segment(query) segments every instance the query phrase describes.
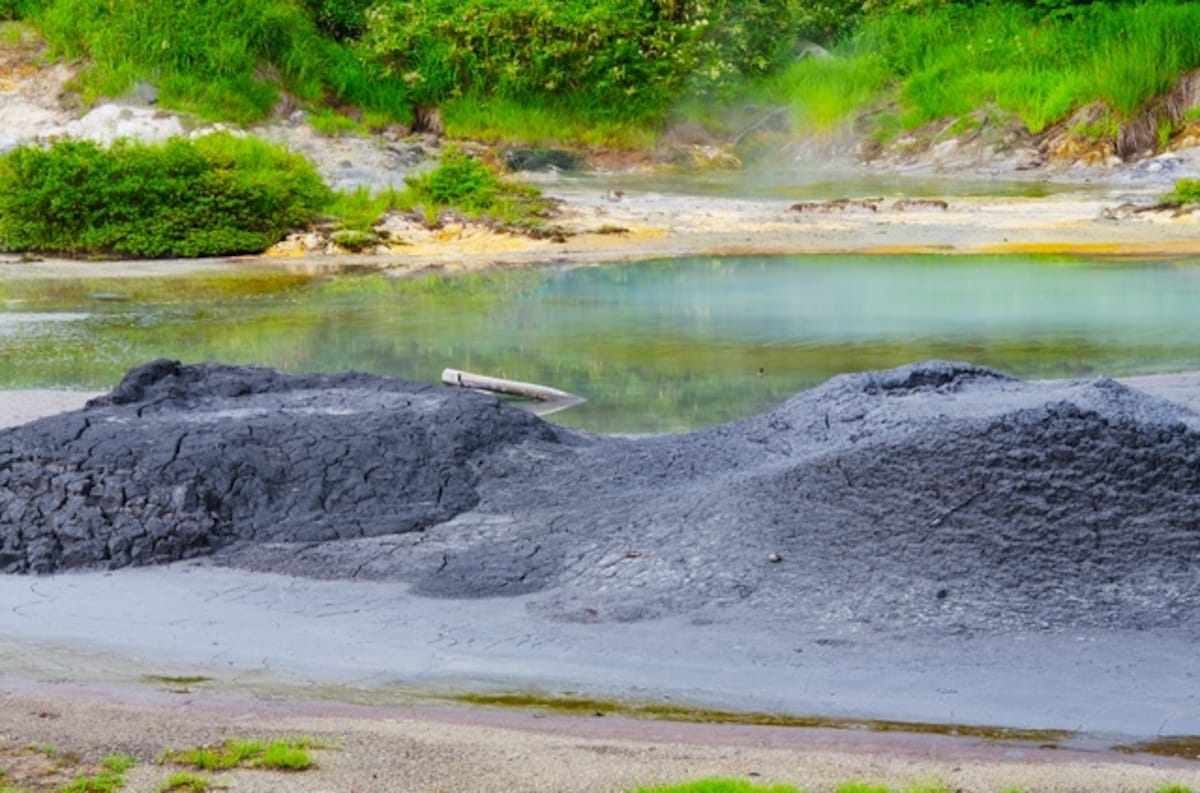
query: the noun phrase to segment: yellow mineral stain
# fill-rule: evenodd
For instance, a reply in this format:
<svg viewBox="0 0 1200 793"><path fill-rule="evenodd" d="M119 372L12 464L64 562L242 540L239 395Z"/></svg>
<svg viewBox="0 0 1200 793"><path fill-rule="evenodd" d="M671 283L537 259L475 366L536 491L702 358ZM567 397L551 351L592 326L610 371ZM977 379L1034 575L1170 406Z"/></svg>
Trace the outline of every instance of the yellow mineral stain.
<svg viewBox="0 0 1200 793"><path fill-rule="evenodd" d="M1015 253L1028 254L1121 256L1200 255L1200 238L1175 240L1082 242L1076 241L1008 242L971 247L971 251L981 253Z"/></svg>
<svg viewBox="0 0 1200 793"><path fill-rule="evenodd" d="M278 259L293 258L304 258L312 253L299 246L293 246L279 245L270 248L261 254L264 258Z"/></svg>

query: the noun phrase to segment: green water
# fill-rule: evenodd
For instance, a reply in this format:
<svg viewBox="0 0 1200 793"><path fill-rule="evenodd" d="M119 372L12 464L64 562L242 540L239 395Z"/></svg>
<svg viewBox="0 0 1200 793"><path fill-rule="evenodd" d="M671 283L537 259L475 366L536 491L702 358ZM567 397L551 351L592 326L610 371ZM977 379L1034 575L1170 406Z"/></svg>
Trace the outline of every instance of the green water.
<svg viewBox="0 0 1200 793"><path fill-rule="evenodd" d="M445 366L547 384L586 396L589 402L556 416L556 421L602 431L670 431L705 425L755 413L839 372L881 368L932 357L971 360L1028 377L1117 375L1200 368L1200 261L1118 262L1010 257L821 257L696 258L594 268L523 270L411 280L367 276L320 279L252 273L239 276L111 281L34 281L7 267L0 277L0 387L109 388L129 366L157 357L264 364L292 371L362 370L415 380L436 381Z"/></svg>

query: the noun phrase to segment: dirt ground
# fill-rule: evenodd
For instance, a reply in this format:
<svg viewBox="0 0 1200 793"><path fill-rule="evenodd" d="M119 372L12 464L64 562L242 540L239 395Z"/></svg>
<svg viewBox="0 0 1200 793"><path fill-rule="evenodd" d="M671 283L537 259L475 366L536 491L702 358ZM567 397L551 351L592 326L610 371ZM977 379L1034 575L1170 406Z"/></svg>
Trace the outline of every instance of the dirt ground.
<svg viewBox="0 0 1200 793"><path fill-rule="evenodd" d="M819 793L850 779L897 785L938 782L963 793L1019 789L1034 793L1149 793L1170 782L1200 787L1200 766L1178 760L1073 750L1049 751L1033 745L925 735L647 722L610 717L566 717L541 713L420 707L376 707L307 701L272 702L235 695L200 695L186 691L89 689L63 684L0 686L0 765L8 769L6 784L42 791L97 770L103 756L125 754L138 762L125 776L129 793L151 792L182 766L155 762L165 750L218 744L229 738L310 737L320 747L311 752L316 768L296 774L248 768L216 773L213 779L229 791L315 793L334 791L345 793L615 793L646 785L722 776L791 784Z"/></svg>

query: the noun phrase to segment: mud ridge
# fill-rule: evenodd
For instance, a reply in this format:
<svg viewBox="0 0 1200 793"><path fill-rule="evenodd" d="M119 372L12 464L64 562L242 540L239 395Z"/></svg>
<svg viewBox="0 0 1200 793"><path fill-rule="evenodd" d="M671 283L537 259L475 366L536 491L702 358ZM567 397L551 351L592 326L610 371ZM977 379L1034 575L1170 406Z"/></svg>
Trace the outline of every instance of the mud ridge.
<svg viewBox="0 0 1200 793"><path fill-rule="evenodd" d="M886 371L839 376L759 417L686 434L633 439L596 436L562 429L483 395L359 374L293 376L262 368L157 361L131 371L113 392L82 409L0 432L0 570L16 573L152 564L205 554L221 565L315 577L404 581L416 595L458 598L528 595L535 612L568 621L624 621L671 614L702 615L738 604L778 619L802 615L807 624L857 624L878 632L925 626L962 635L984 630L1088 627L1196 629L1200 621L1200 418L1189 409L1107 380L1030 384L976 365L933 361Z"/></svg>

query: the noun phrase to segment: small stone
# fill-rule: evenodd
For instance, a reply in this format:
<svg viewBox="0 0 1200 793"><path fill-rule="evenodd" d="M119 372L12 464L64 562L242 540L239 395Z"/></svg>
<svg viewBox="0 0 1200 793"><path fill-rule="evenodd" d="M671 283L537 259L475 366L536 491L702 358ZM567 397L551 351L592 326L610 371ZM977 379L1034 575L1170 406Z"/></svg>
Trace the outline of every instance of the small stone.
<svg viewBox="0 0 1200 793"><path fill-rule="evenodd" d="M777 563L781 562L782 558L778 553L772 552L767 555L767 560L772 563Z"/></svg>

